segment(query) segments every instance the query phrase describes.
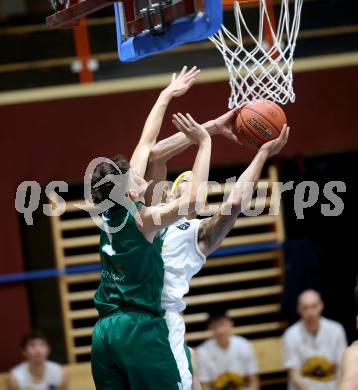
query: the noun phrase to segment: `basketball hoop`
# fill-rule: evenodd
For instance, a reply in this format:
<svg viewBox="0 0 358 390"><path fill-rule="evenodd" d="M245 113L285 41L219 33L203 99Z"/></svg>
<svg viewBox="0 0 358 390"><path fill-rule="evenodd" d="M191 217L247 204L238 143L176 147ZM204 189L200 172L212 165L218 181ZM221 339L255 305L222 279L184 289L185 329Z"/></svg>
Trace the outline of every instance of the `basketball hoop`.
<svg viewBox="0 0 358 390"><path fill-rule="evenodd" d="M267 99L282 104L295 101L295 96L293 88L293 77L292 72L294 52L300 25L300 19L303 0L293 0L290 11L290 0L281 0L281 5L276 24L273 6L271 0L241 1L233 1L236 24L235 34L223 25L218 33L209 38L222 54L229 74L229 81L231 88L231 95L229 101L229 107L234 108L248 101ZM259 22L258 31L256 35L246 22L241 4L249 2L259 3L258 12Z"/></svg>

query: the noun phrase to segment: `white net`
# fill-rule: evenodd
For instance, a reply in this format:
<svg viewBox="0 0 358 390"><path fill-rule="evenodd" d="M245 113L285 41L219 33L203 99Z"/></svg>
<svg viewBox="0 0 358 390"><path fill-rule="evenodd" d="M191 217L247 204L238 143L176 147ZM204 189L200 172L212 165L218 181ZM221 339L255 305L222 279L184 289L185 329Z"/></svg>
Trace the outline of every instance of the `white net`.
<svg viewBox="0 0 358 390"><path fill-rule="evenodd" d="M229 74L229 80L232 92L229 101L229 107L234 108L247 101L266 99L285 105L288 101L295 102L295 95L293 89L293 77L292 72L294 52L300 25L300 19L303 0L295 0L290 4L290 0L281 0L280 14L276 17L276 28L271 19L268 5L266 0L258 0L259 5L258 26L256 34L249 27L246 22L239 1L234 1L234 10L236 22L236 34L232 33L223 25L218 33L210 38L222 54ZM268 34L271 41L265 40Z"/></svg>

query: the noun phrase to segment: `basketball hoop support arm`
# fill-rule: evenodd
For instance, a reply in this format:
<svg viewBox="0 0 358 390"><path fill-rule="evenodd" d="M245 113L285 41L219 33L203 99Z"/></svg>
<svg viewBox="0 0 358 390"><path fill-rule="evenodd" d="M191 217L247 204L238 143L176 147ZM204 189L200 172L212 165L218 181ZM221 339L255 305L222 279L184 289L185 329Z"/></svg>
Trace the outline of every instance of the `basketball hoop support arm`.
<svg viewBox="0 0 358 390"><path fill-rule="evenodd" d="M53 14L46 18L46 24L48 28L53 29L51 28L71 27L80 19L86 16L99 10L107 7L112 5L117 1L111 0L88 0L76 3Z"/></svg>

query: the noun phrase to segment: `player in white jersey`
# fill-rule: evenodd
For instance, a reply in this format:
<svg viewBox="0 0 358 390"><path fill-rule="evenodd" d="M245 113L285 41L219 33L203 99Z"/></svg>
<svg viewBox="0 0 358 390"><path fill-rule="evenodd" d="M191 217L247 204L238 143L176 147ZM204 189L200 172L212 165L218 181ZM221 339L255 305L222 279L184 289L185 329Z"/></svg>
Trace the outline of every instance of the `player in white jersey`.
<svg viewBox="0 0 358 390"><path fill-rule="evenodd" d="M166 311L166 318L169 330L169 340L181 375L184 390L191 390L193 381L184 341L185 327L184 320L180 313L185 309L184 296L189 290L189 283L193 276L202 268L207 256L217 249L233 226L241 210L243 200L248 195L245 191L249 190L251 195L252 186L245 186L245 183L252 183L256 185L260 177L263 166L269 157L279 153L286 143L289 135L289 128L285 125L281 133L280 137L263 145L258 151L255 157L249 166L237 181L226 200L213 216L200 220L195 215L187 216L168 228L165 234L162 254L165 268L164 285L162 296L162 306ZM166 162L171 158L190 146L193 142L184 134L191 125L182 114L173 115L173 123L180 132L156 144L151 153L150 161L147 172L148 177L154 178L151 189L158 183L166 181ZM220 117L204 124L210 135L220 134L232 140L237 140L232 130L236 112L233 110ZM191 180L191 172L184 172L174 183L170 196L176 198L186 189ZM153 203L153 195L149 188L146 200L148 204ZM198 381L194 377L194 384L200 388Z"/></svg>
<svg viewBox="0 0 358 390"><path fill-rule="evenodd" d="M40 332L33 332L26 336L25 336L22 342L22 351L26 360L12 369L9 374L7 386L9 390L67 390L67 382L63 368L58 364L47 360L50 352L50 348L46 339Z"/></svg>

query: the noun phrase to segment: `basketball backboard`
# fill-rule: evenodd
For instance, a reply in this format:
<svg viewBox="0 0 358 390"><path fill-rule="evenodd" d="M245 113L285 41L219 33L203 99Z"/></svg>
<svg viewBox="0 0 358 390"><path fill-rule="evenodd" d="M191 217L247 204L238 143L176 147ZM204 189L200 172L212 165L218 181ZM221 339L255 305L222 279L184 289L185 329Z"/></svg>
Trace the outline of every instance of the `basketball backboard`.
<svg viewBox="0 0 358 390"><path fill-rule="evenodd" d="M156 2L145 0L125 0L121 2L117 2L110 0L55 0L56 12L46 19L48 28L59 28L76 26L79 19L113 4L115 9L118 47L120 61L135 61L158 52L170 49L188 42L204 40L218 31L222 22L222 7L221 0L206 0L202 1L190 0L160 0Z"/></svg>

